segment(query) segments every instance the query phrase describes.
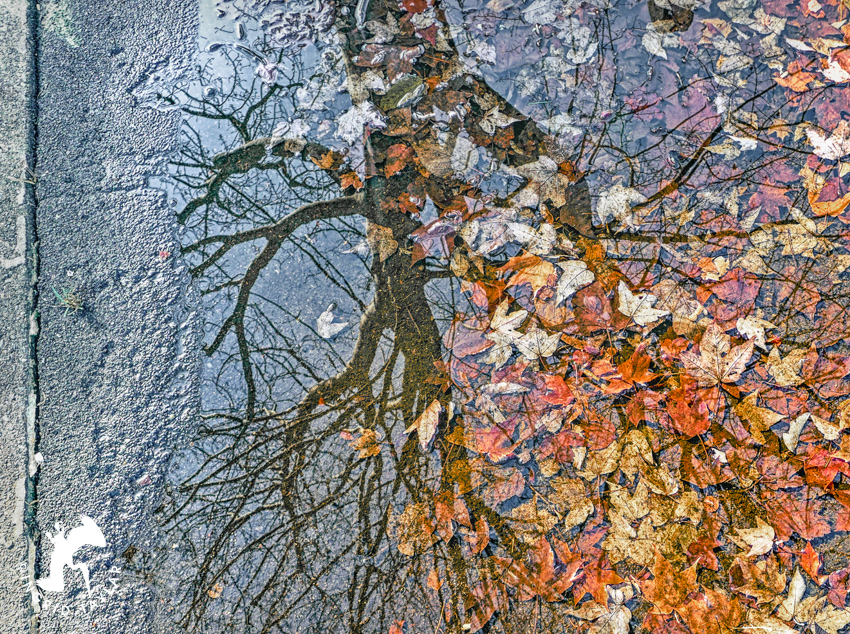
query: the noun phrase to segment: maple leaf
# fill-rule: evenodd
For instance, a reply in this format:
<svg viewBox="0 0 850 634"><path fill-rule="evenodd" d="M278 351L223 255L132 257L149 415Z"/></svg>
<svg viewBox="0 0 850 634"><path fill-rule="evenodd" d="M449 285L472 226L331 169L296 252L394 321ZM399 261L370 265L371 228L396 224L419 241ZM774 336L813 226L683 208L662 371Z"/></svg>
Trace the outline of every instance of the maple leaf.
<svg viewBox="0 0 850 634"><path fill-rule="evenodd" d="M584 261L578 260L571 260L564 262L559 262L557 266L563 270L558 282L556 289L556 304L559 304L566 299L572 296L577 290L586 286L596 280L593 272L589 270L587 265Z"/></svg>
<svg viewBox="0 0 850 634"><path fill-rule="evenodd" d="M812 127L806 127L806 134L810 142L813 146L815 155L825 159L835 161L839 160L850 153L850 125L845 121L840 121L828 138Z"/></svg>
<svg viewBox="0 0 850 634"><path fill-rule="evenodd" d="M541 537L529 552L529 563L525 563L514 560L507 560L503 558L493 558L504 567L504 579L508 585L517 589L517 600L526 601L539 597L551 602L560 600L564 592L571 587L574 575L558 574L555 568L555 562L554 551L545 537Z"/></svg>
<svg viewBox="0 0 850 634"><path fill-rule="evenodd" d="M695 378L701 387L709 387L720 384L729 384L738 381L752 355L754 344L754 340L749 340L743 344L732 347L730 338L715 321L705 331L699 345L699 355L692 351L685 352L680 357L683 362L688 373Z"/></svg>
<svg viewBox="0 0 850 634"><path fill-rule="evenodd" d="M658 375L648 370L652 359L646 352L646 343L640 345L635 349L630 358L619 365L618 368L619 377L614 377L604 389L605 393L614 394L633 388L639 383L647 383L655 379Z"/></svg>
<svg viewBox="0 0 850 634"><path fill-rule="evenodd" d="M803 600L798 611L797 621L811 625L815 624L820 628L829 634L836 634L850 623L850 610L836 608L835 606L826 604L826 598L811 597L811 598Z"/></svg>
<svg viewBox="0 0 850 634"><path fill-rule="evenodd" d="M720 570L720 563L714 550L721 545L718 541L707 536L702 536L688 546L687 553L689 563L693 565L699 564L701 566L716 571Z"/></svg>
<svg viewBox="0 0 850 634"><path fill-rule="evenodd" d="M509 168L517 175L530 181L527 188L537 196L540 202L550 201L556 207L561 207L566 204L566 190L571 184L570 178L559 170L559 165L552 159L545 155L541 155L538 160L515 168Z"/></svg>
<svg viewBox="0 0 850 634"><path fill-rule="evenodd" d="M711 425L708 406L704 401L695 398L694 382L683 377L680 387L669 391L666 400L667 406L666 410L676 431L690 438L705 433Z"/></svg>
<svg viewBox="0 0 850 634"><path fill-rule="evenodd" d="M616 184L601 194L597 202L596 211L597 217L601 225L605 225L610 217L617 220L631 229L635 229L635 219L632 212L632 204L645 202L647 198L635 189L630 187L624 187L620 184Z"/></svg>
<svg viewBox="0 0 850 634"><path fill-rule="evenodd" d="M373 430L362 428L357 430L358 437L348 431L339 432L342 438L349 441L349 446L358 451L358 459L362 459L374 456L380 453L380 444L381 435Z"/></svg>
<svg viewBox="0 0 850 634"><path fill-rule="evenodd" d="M554 275L555 271L553 264L535 255L523 255L510 258L507 263L498 269L501 272L513 274L509 276L508 288L526 283L530 284L532 291L536 293L541 287L548 285L549 276Z"/></svg>
<svg viewBox="0 0 850 634"><path fill-rule="evenodd" d="M803 361L808 351L799 349L793 350L783 358L781 358L778 348L774 347L771 351L765 364L770 374L778 386L783 387L793 387L801 384L805 381L799 374Z"/></svg>
<svg viewBox="0 0 850 634"><path fill-rule="evenodd" d="M755 632L762 632L766 634L798 634L796 629L790 627L783 621L776 617L754 610L750 610L747 614L747 618L748 626L744 626L747 630L751 630Z"/></svg>
<svg viewBox="0 0 850 634"><path fill-rule="evenodd" d="M633 494L629 495L626 488L621 488L612 490L610 496L611 504L621 516L631 521L635 521L644 518L650 511L650 506L649 489L645 481L641 480L638 484Z"/></svg>
<svg viewBox="0 0 850 634"><path fill-rule="evenodd" d="M772 323L754 316L748 316L743 318L739 318L736 322L736 330L747 339L753 339L756 346L766 350L765 329L773 329L777 327Z"/></svg>
<svg viewBox="0 0 850 634"><path fill-rule="evenodd" d="M764 523L763 519L756 517L757 527L748 529L736 528L739 537L750 549L745 557L752 557L766 554L772 550L775 537L775 531L771 525Z"/></svg>
<svg viewBox="0 0 850 634"><path fill-rule="evenodd" d="M558 517L544 509L539 508L537 494L531 500L512 509L508 514L509 523L520 539L529 544L537 542L541 536L545 536L558 523Z"/></svg>
<svg viewBox="0 0 850 634"><path fill-rule="evenodd" d="M487 111L483 117L479 120L478 124L484 132L491 135L495 133L497 128L503 128L520 120L509 116L500 112L498 106L495 106Z"/></svg>
<svg viewBox="0 0 850 634"><path fill-rule="evenodd" d="M787 541L794 532L800 535L803 539L812 540L827 534L832 530L828 521L821 513L823 506L822 502L817 498L816 490L809 487L803 487L798 491L778 491L762 492L762 502L767 512L767 518L776 531L778 541Z"/></svg>
<svg viewBox="0 0 850 634"><path fill-rule="evenodd" d="M573 596L576 603L580 602L589 593L597 603L605 605L607 600L606 586L622 583L623 579L614 571L609 562L606 555L602 554L585 561L584 574L577 582L573 591Z"/></svg>
<svg viewBox="0 0 850 634"><path fill-rule="evenodd" d="M702 634L728 634L739 630L739 626L745 619L746 611L737 597L731 597L722 591L704 588L699 596L676 608L676 612L681 616L691 632Z"/></svg>
<svg viewBox="0 0 850 634"><path fill-rule="evenodd" d="M588 497L584 483L579 479L554 478L550 481L553 491L549 499L558 506L562 513L568 512L562 523L565 531L584 523L594 511L593 501Z"/></svg>
<svg viewBox="0 0 850 634"><path fill-rule="evenodd" d="M407 164L414 158L415 154L414 150L410 146L403 144L397 144L390 146L387 150L387 159L385 163L384 170L385 175L390 177L402 171Z"/></svg>
<svg viewBox="0 0 850 634"><path fill-rule="evenodd" d="M759 604L771 602L785 590L787 577L781 570L776 555L771 555L767 559L750 562L737 558L730 570L730 579L735 590L753 598Z"/></svg>
<svg viewBox="0 0 850 634"><path fill-rule="evenodd" d="M513 341L519 352L526 358L531 361L552 356L557 349L560 343L560 333L549 334L533 325L524 334Z"/></svg>
<svg viewBox="0 0 850 634"><path fill-rule="evenodd" d="M354 187L357 191L363 188L363 183L359 176L354 172L348 172L340 175L340 185L342 189L346 189L350 187Z"/></svg>
<svg viewBox="0 0 850 634"><path fill-rule="evenodd" d="M755 441L759 444L763 445L767 442L762 432L767 431L773 425L786 417L769 409L756 406L759 396L759 392L753 392L746 397L734 407L735 411L741 419L746 421L749 425L749 431Z"/></svg>
<svg viewBox="0 0 850 634"><path fill-rule="evenodd" d="M545 375L542 377L546 386L546 392L539 397L544 401L554 405L568 405L575 401L575 399L569 387L561 376L553 375Z"/></svg>
<svg viewBox="0 0 850 634"><path fill-rule="evenodd" d="M684 605L689 596L697 590L696 578L697 566L693 565L681 572L656 549L655 554L655 560L651 570L654 579L641 582L641 588L646 599L652 603L655 611L661 614L669 614L674 610Z"/></svg>
<svg viewBox="0 0 850 634"><path fill-rule="evenodd" d="M652 308L657 299L652 293L633 294L625 283L621 280L618 286L618 310L623 314L631 318L640 326L644 326L657 321L671 312Z"/></svg>
<svg viewBox="0 0 850 634"><path fill-rule="evenodd" d="M408 556L423 552L433 544L435 540L433 536L435 529L434 519L430 517L427 504L423 502L408 505L399 516L392 515L389 523L390 533L394 538L400 552Z"/></svg>
<svg viewBox="0 0 850 634"><path fill-rule="evenodd" d="M818 77L812 73L798 70L789 74L785 77L778 76L774 76L774 80L781 86L788 88L796 92L802 93L809 91L809 84Z"/></svg>
<svg viewBox="0 0 850 634"><path fill-rule="evenodd" d="M377 254L381 262L383 262L398 250L398 242L393 238L393 229L370 222L367 227L366 239L373 253Z"/></svg>

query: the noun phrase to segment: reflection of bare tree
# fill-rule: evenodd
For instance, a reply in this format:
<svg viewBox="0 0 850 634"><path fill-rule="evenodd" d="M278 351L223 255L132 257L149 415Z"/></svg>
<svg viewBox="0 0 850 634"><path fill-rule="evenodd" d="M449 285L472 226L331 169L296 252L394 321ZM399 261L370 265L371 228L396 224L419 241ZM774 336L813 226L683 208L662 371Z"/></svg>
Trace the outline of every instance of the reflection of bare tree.
<svg viewBox="0 0 850 634"><path fill-rule="evenodd" d="M174 175L186 200L178 216L196 238L184 248L221 319L210 334L205 352L217 361L217 387L228 406L214 407L197 443L198 468L176 497L169 519L197 551L183 625L203 630L208 620L224 631L384 631L402 614L417 631L460 631L487 597L473 594L506 573L468 567L458 535L448 529L433 549L429 532L417 529L417 513L439 517L438 503L451 506L460 499L470 515L457 529L472 534L482 518L492 531L491 549L514 555L528 547L509 522L484 501L472 480L469 459L461 446L438 438L434 455L419 451L415 433L398 448L394 443L436 399L449 411L439 319L458 308L456 299L440 306L434 297L455 290L449 282L438 288L430 282L453 275L425 259L410 266L410 237L425 227L421 219L384 204L407 192L413 176L404 173L391 179L371 168L394 140L376 131L362 150L368 176L359 192L344 186L338 153L313 141L271 135L273 127L297 110L291 93L308 80L297 64L288 66L289 77L270 87L262 85L236 51L225 56L232 66L233 86L219 87L216 98L189 98L186 141ZM658 183L657 192L631 208L631 214L658 214L652 232L631 230L626 222L596 227L594 232L615 244L622 257L649 270L683 267L689 256L675 254L698 238L709 248L739 248L749 232L700 225L699 213L684 233L680 217L696 212L687 208L660 209L674 193L696 182L715 188L756 183L775 157L765 154L732 174L710 150L730 124L698 108L673 127L648 138L625 138L625 123L642 111L633 104L584 137L560 164L575 197L551 206L563 234L592 236L587 178L608 178L595 164L625 176L626 186ZM262 286L271 269L297 257L359 307L360 319L347 355L326 346L319 355L298 345L313 327ZM499 159L516 168L538 161L545 146L539 127L505 102L480 80L461 73L454 81L514 118L512 148ZM331 247L368 238L373 255L364 258L364 289L341 266ZM366 95L357 88L362 72L352 61L362 43L352 24L338 24L351 41L343 51L352 102ZM504 626L522 628L526 617L542 627L570 627L565 616L537 605L537 614L518 614ZM435 188L457 197L476 189L466 178L446 174L433 178ZM465 277L493 276L495 260L464 272ZM447 582L432 593L426 582L433 569ZM583 114L592 119L611 105L600 101ZM758 90L739 110L755 105L769 90ZM389 546L390 536L404 543L410 557ZM698 89L676 85L665 98ZM792 313L793 294L775 310ZM678 159L667 162L672 145L680 149ZM605 11L594 36L603 39ZM397 245L383 254L381 242ZM754 137L767 132L751 126ZM685 24L687 15L669 18Z"/></svg>

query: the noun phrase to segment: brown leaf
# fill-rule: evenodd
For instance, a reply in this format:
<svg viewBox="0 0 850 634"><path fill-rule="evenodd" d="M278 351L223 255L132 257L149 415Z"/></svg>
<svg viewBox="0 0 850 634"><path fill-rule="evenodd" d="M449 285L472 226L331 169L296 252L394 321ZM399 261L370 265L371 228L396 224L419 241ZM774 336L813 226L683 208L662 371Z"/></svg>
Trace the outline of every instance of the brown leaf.
<svg viewBox="0 0 850 634"><path fill-rule="evenodd" d="M380 261L383 262L398 250L398 242L393 238L393 229L370 222L367 228L366 239L373 252L378 255Z"/></svg>
<svg viewBox="0 0 850 634"><path fill-rule="evenodd" d="M752 355L755 340L750 339L743 344L732 347L730 338L715 321L704 332L699 347L699 355L692 351L681 354L681 358L689 374L695 378L701 387L708 387L723 383L734 383L738 381Z"/></svg>
<svg viewBox="0 0 850 634"><path fill-rule="evenodd" d="M641 583L641 587L646 598L653 604L655 611L664 614L669 614L674 610L684 605L688 597L697 590L696 577L698 566L694 565L681 572L679 571L656 549L654 564L652 568L653 579Z"/></svg>

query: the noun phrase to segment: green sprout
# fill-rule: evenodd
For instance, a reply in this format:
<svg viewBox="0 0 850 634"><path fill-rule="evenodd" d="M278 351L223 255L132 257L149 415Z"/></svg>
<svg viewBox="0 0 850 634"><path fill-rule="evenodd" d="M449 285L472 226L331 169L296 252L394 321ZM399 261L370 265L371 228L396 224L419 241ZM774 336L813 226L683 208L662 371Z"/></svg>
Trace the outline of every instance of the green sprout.
<svg viewBox="0 0 850 634"><path fill-rule="evenodd" d="M64 315L66 317L69 311L75 312L81 309L83 305L82 297L77 293L75 289L67 289L63 287L58 291L54 286L50 286L59 303L60 304L56 307L65 308Z"/></svg>

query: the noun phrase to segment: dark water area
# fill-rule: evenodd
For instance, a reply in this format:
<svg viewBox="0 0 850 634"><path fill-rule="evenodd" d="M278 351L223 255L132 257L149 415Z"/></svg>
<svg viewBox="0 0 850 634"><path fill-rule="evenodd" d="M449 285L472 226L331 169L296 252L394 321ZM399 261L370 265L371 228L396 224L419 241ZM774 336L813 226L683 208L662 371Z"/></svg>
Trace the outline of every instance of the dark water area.
<svg viewBox="0 0 850 634"><path fill-rule="evenodd" d="M178 81L154 105L183 112L181 146L164 180L183 231L183 249L205 312L202 424L172 473L172 491L160 514L174 544L168 592L179 627L198 632L763 632L843 631L847 623L850 472L847 289L850 155L848 9L840 3L733 0L458 2L361 0L357 5L236 0L204 4L196 76Z"/></svg>

